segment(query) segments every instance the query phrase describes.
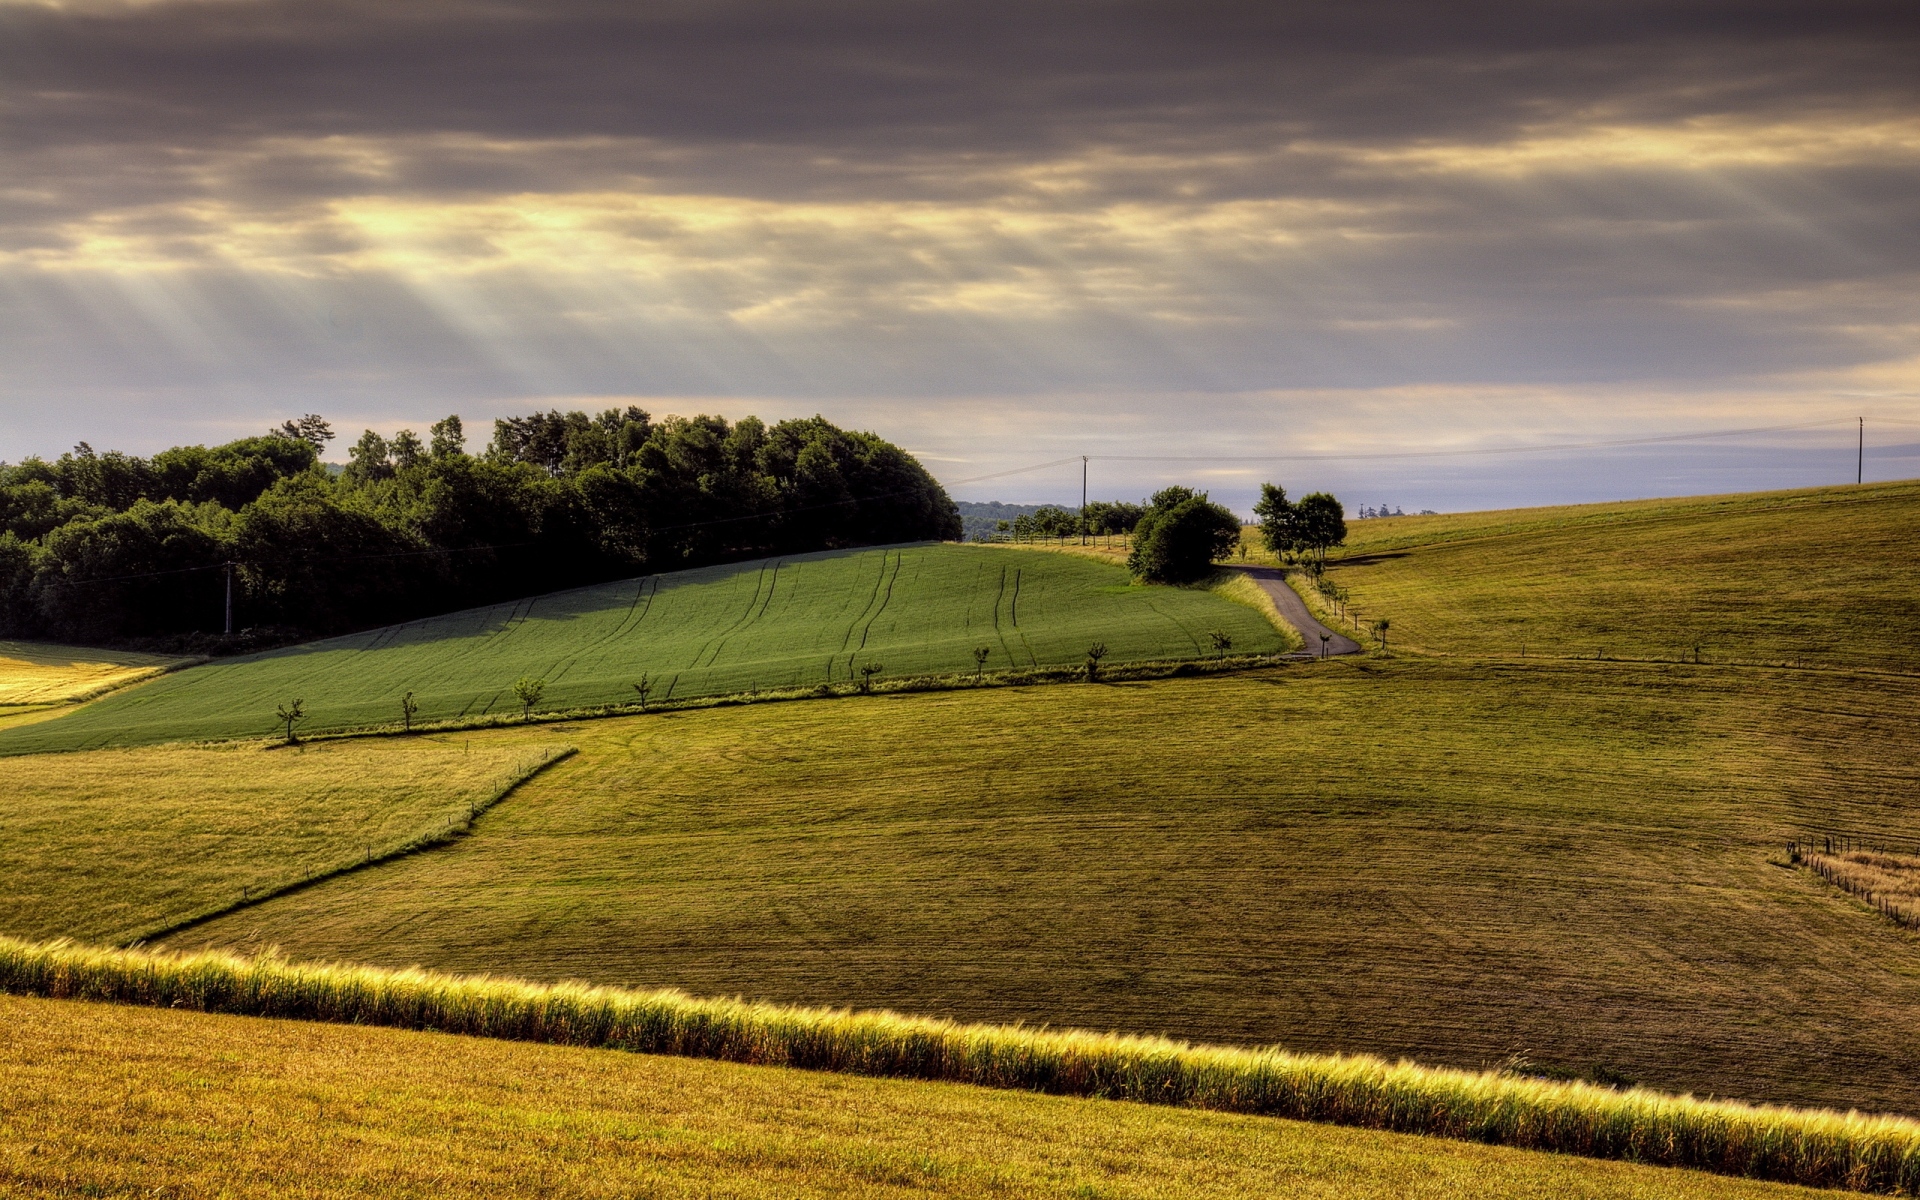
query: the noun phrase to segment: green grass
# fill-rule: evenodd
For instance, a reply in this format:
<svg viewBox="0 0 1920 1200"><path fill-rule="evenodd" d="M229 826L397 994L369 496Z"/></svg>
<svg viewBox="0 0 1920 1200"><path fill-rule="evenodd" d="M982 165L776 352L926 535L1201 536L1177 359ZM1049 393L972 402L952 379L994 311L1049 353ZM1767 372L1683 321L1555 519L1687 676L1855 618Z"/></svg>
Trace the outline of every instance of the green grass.
<svg viewBox="0 0 1920 1200"><path fill-rule="evenodd" d="M731 1197L752 1200L938 1195L1016 1200L1222 1200L1257 1195L1295 1200L1528 1199L1545 1195L1596 1200L1778 1200L1829 1193L1682 1171L1290 1121L981 1089L398 1031L0 997L0 1196L149 1196L160 1179L177 1195L446 1197Z"/></svg>
<svg viewBox="0 0 1920 1200"><path fill-rule="evenodd" d="M1348 543L1330 563L1331 576L1348 590L1359 620L1391 619L1391 644L1405 649L1450 654L1586 656L1690 659L1697 645L1705 661L1784 661L1909 672L1920 670L1920 606L1914 603L1920 568L1920 482L1351 522Z"/></svg>
<svg viewBox="0 0 1920 1200"><path fill-rule="evenodd" d="M966 1027L894 1015L787 1009L569 986L545 988L508 980L479 980L213 956L172 957L0 942L0 989L32 996L119 1001L170 1010L290 1017L356 1026L424 1027L445 1033L835 1071L843 1074L964 1082L997 1088L1319 1121L1778 1180L1864 1190L1909 1192L1920 1180L1920 1124L1902 1119L1771 1109L1356 1059L1322 1058L1023 1028ZM95 1080L127 1053L94 1046L71 1076L6 1071L0 1113L47 1108L48 1092L72 1094L71 1078ZM890 1133L915 1139L919 1167L869 1181L914 1190L953 1191L956 1172L936 1156L949 1139L895 1118ZM528 1088L526 1079L551 1082L561 1063L521 1074L514 1108L550 1118L552 1089ZM439 1071L427 1084L448 1128L473 1128L446 1104L447 1084L471 1079L471 1071ZM220 1059L257 1058L271 1027L239 1028ZM440 1047L404 1043L360 1056L369 1069ZM137 1132L116 1130L110 1153L121 1160L142 1157ZM63 1121L44 1127L60 1150L75 1144L75 1122ZM1138 1169L1109 1167L1112 1176L1075 1192L1100 1194ZM47 1046L34 1043L23 1057L9 1045L0 1054L42 1066ZM301 1079L286 1099L312 1104L315 1084ZM349 1120L352 1144L371 1142L367 1119ZM109 1085L91 1107L97 1112L118 1092L152 1090ZM788 1137L813 1123L795 1113L781 1123ZM511 1138L523 1179L529 1166L524 1143ZM1146 1182L1157 1190L1184 1163ZM261 1138L241 1138L239 1154L260 1147ZM208 1080L187 1074L188 1089L209 1089ZM449 1154L432 1155L444 1183ZM72 1043L74 1034L54 1032L46 1041ZM1534 1160L1549 1178L1561 1164ZM23 1024L46 1014L27 1004ZM201 1029L193 1043L226 1030ZM1007 1191L1005 1178L981 1181Z"/></svg>
<svg viewBox="0 0 1920 1200"><path fill-rule="evenodd" d="M885 677L974 671L973 648L990 649L989 671L1078 663L1094 641L1108 645L1108 663L1209 656L1208 630L1225 629L1241 654L1284 650L1290 640L1256 610L1201 590L1132 586L1118 566L1060 554L958 545L920 546L812 555L702 569L555 594L201 666L96 702L59 719L0 731L0 754L259 736L273 732L275 707L297 698L305 702L308 732L399 722L401 695L415 691L421 722L520 712L511 685L523 675L546 681L543 707L560 709L635 702L633 684L650 675L657 700L849 682L864 663L882 664Z"/></svg>
<svg viewBox="0 0 1920 1200"><path fill-rule="evenodd" d="M421 738L270 748L259 744L114 750L10 760L0 795L0 933L33 938L60 936L113 944L148 935L183 921L462 828L472 815L560 751L555 747Z"/></svg>
<svg viewBox="0 0 1920 1200"><path fill-rule="evenodd" d="M1771 863L1802 825L1884 828L1908 820L1920 788L1920 679L1772 669L1604 662L1402 660L1313 664L1226 677L876 697L579 722L564 734L582 753L527 784L458 842L232 914L174 940L175 946L279 944L298 957L513 974L920 1012L969 1020L1041 1022L1482 1066L1516 1055L1575 1072L1601 1065L1658 1087L1774 1101L1920 1113L1920 1065L1908 1032L1920 1022L1920 944L1818 878ZM473 734L475 747L557 735L545 727Z"/></svg>

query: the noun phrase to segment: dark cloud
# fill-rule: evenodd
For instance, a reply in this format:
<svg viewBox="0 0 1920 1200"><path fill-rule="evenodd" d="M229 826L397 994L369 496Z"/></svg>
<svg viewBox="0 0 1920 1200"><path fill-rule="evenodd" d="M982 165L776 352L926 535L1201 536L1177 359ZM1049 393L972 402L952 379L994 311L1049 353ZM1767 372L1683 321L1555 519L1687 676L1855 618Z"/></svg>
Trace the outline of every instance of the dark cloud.
<svg viewBox="0 0 1920 1200"><path fill-rule="evenodd" d="M8 152L112 144L187 149L287 137L467 135L518 140L605 138L643 142L641 161L658 168L677 150L753 149L773 157L762 186L777 190L829 178L906 174L928 158L1043 159L1101 144L1144 150L1239 150L1277 140L1497 140L1518 126L1602 107L1622 120L1663 121L1702 114L1913 109L1920 19L1907 3L1510 5L1193 3L764 4L489 3L213 2L103 10L0 8L0 71ZM467 160L465 184L495 186L484 159ZM446 163L440 183L459 185L462 164Z"/></svg>
<svg viewBox="0 0 1920 1200"><path fill-rule="evenodd" d="M773 412L850 405L962 459L1021 451L967 405L1025 395L1071 397L1029 418L1069 432L1092 416L1143 440L1192 435L1197 412L1224 426L1265 419L1239 401L1163 400L1322 388L1773 388L1909 357L1920 322L1920 10L1900 2L1513 4L1351 3L689 3L285 0L43 6L0 3L0 456L57 448L109 412L157 443L184 412L214 428L307 408L415 420L573 395L697 396ZM1507 393L1465 423L1546 412ZM1446 392L1403 410L1427 424Z"/></svg>

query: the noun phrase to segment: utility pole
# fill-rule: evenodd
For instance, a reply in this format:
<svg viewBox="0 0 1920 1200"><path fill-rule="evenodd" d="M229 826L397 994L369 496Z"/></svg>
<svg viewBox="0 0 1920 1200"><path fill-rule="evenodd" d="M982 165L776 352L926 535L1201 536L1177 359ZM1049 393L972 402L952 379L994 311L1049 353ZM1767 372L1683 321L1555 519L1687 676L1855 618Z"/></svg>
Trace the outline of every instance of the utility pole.
<svg viewBox="0 0 1920 1200"><path fill-rule="evenodd" d="M234 563L230 560L224 564L225 568L225 634L229 636L233 634L233 571Z"/></svg>
<svg viewBox="0 0 1920 1200"><path fill-rule="evenodd" d="M1081 522L1081 544L1086 545L1088 536L1086 514L1088 499L1087 478L1088 456L1082 455L1083 469L1083 491L1082 504L1080 512Z"/></svg>
<svg viewBox="0 0 1920 1200"><path fill-rule="evenodd" d="M1864 417L1859 417L1859 434L1856 485L1863 483L1864 451Z"/></svg>

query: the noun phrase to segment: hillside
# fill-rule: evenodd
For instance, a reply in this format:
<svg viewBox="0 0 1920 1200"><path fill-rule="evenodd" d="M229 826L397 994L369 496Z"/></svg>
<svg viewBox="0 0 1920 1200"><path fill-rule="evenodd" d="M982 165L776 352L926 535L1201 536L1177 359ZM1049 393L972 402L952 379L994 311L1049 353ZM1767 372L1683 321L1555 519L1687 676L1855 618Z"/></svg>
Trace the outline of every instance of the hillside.
<svg viewBox="0 0 1920 1200"><path fill-rule="evenodd" d="M1804 662L1813 665L1920 671L1920 614L1913 581L1920 576L1920 481L1849 487L1350 522L1347 545L1330 561L1331 576L1348 591L1361 622L1388 617L1396 646L1435 653L1692 659L1696 646L1704 661Z"/></svg>
<svg viewBox="0 0 1920 1200"><path fill-rule="evenodd" d="M372 1194L389 1197L497 1196L812 1197L1164 1197L1397 1198L1581 1196L1601 1200L1780 1200L1836 1194L1689 1172L1297 1122L982 1089L400 1031L0 997L0 1195L146 1196L159 1176L173 1195L257 1196Z"/></svg>
<svg viewBox="0 0 1920 1200"><path fill-rule="evenodd" d="M976 646L989 649L988 670L1077 663L1094 641L1107 645L1111 662L1201 656L1209 629L1226 629L1240 652L1288 649L1287 637L1256 611L1200 590L1131 586L1123 568L1082 558L994 547L925 545L805 555L660 575L548 595L200 666L98 701L66 717L0 733L0 754L266 735L275 730L275 708L297 698L305 702L306 732L399 722L401 696L414 691L419 721L518 714L512 683L523 675L545 680L544 708L633 703L643 675L654 681L653 700L849 681L865 663L881 664L885 676L972 672Z"/></svg>
<svg viewBox="0 0 1920 1200"><path fill-rule="evenodd" d="M906 695L578 722L565 732L581 754L529 783L452 846L354 874L217 920L173 945L281 945L294 956L655 986L778 999L1380 1054L1477 1067L1516 1055L1575 1073L1602 1067L1663 1088L1775 1101L1920 1111L1920 1062L1905 1031L1920 1021L1920 962L1911 936L1811 876L1773 864L1790 832L1808 825L1879 830L1908 820L1920 788L1920 681L1748 668L1595 662L1476 663L1405 660L1315 664L1216 678ZM475 747L555 735L543 727L472 734Z"/></svg>

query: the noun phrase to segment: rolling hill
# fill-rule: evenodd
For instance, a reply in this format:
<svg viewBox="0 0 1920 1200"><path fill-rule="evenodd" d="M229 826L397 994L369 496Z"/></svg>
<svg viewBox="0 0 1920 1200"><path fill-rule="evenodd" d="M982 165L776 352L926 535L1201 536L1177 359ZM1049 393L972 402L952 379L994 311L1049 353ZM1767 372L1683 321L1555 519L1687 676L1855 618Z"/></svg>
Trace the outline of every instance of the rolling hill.
<svg viewBox="0 0 1920 1200"><path fill-rule="evenodd" d="M1347 592L1362 624L1384 616L1392 620L1392 643L1406 650L1463 655L1611 657L1734 662L1785 663L1920 672L1920 606L1914 603L1920 563L1920 481L1849 487L1360 521L1350 524L1347 545L1329 561L1330 574Z"/></svg>
<svg viewBox="0 0 1920 1200"><path fill-rule="evenodd" d="M1295 643L1257 611L1201 590L1130 585L1122 568L1081 558L997 547L925 544L774 559L674 573L552 594L200 666L109 696L60 719L0 732L0 755L186 740L258 737L274 732L276 707L298 698L309 715L305 732L397 723L403 694L414 691L421 721L517 714L512 684L523 675L545 680L544 707L561 709L634 702L634 683L649 676L655 700L850 681L864 664L877 663L887 676L972 672L976 647L989 649L988 671L1077 663L1094 641L1107 645L1111 663L1209 654L1207 631L1225 629L1244 652L1280 651Z"/></svg>
<svg viewBox="0 0 1920 1200"><path fill-rule="evenodd" d="M1773 1101L1920 1112L1920 1062L1906 1033L1920 1018L1920 960L1911 935L1809 875L1774 864L1800 827L1887 828L1910 820L1920 788L1920 681L1758 668L1600 662L1477 663L1404 659L1318 663L1224 677L920 694L698 711L473 733L474 746L564 735L581 752L520 789L457 842L230 914L169 941L174 947L279 945L296 957L647 986L1008 1022L1065 1024L1481 1067L1516 1055L1575 1074L1601 1068L1663 1088Z"/></svg>
<svg viewBox="0 0 1920 1200"><path fill-rule="evenodd" d="M336 742L282 749L252 744L107 750L10 761L0 803L0 934L29 938L62 937L115 944L154 934L179 923L454 830L564 749L551 744L482 746L446 739Z"/></svg>
<svg viewBox="0 0 1920 1200"><path fill-rule="evenodd" d="M157 1176L175 1195L596 1197L881 1198L920 1196L1149 1200L1259 1195L1295 1200L1572 1196L1603 1200L1781 1200L1837 1194L1669 1169L1396 1134L1160 1107L393 1030L0 997L0 1195L150 1196Z"/></svg>

